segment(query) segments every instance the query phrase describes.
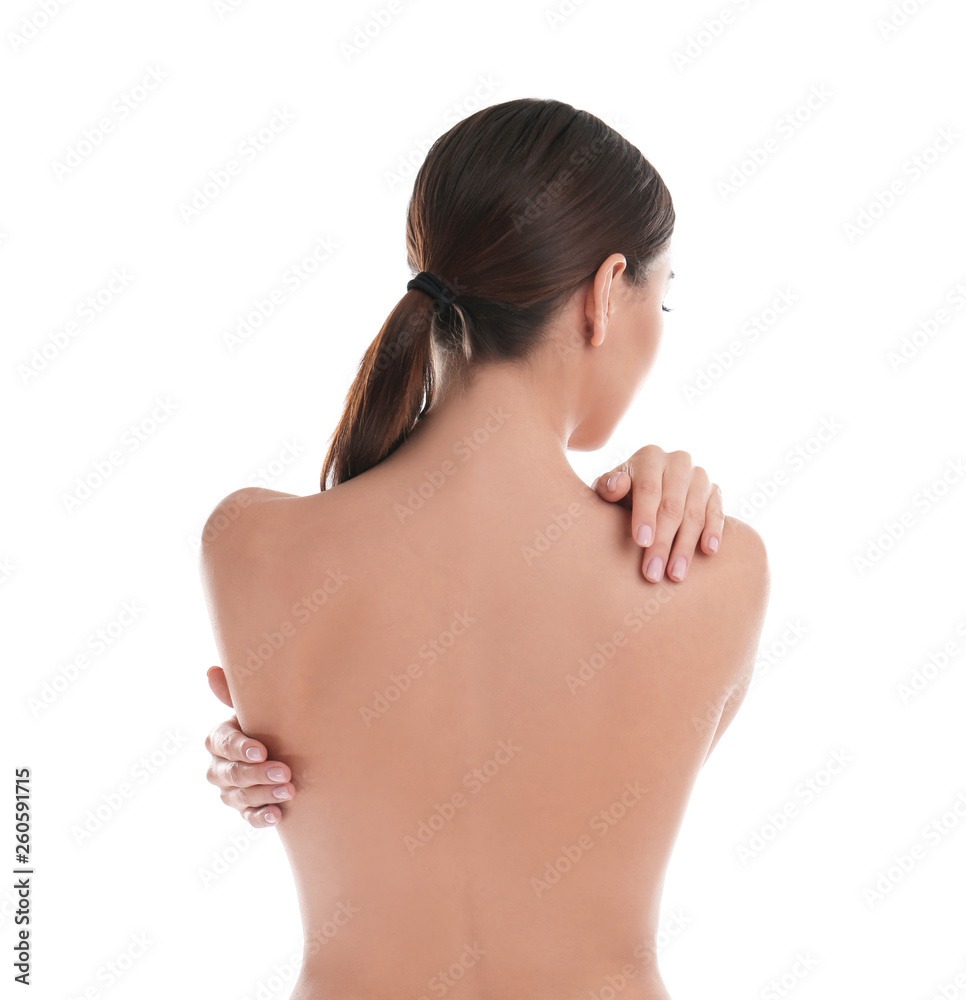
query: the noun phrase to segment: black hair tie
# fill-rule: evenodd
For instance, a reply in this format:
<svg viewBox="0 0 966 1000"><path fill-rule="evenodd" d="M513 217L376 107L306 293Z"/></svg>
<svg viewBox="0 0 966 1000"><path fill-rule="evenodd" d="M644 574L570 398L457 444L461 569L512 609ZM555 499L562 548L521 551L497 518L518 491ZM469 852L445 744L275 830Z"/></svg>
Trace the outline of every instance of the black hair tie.
<svg viewBox="0 0 966 1000"><path fill-rule="evenodd" d="M421 271L407 283L407 290L418 289L429 295L434 301L434 309L437 314L441 314L452 305L456 295L436 275L426 271Z"/></svg>

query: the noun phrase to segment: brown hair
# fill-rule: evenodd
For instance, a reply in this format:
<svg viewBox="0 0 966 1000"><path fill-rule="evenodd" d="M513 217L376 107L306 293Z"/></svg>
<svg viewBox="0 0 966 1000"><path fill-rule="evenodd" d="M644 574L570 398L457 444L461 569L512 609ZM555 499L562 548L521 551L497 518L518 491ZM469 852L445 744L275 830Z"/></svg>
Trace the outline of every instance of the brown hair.
<svg viewBox="0 0 966 1000"><path fill-rule="evenodd" d="M493 361L525 361L539 343L550 318L611 253L621 252L627 260L626 277L635 285L645 284L651 262L667 248L675 218L671 197L661 177L635 146L596 116L559 101L526 98L486 107L461 121L434 142L416 176L407 218L407 250L410 269L435 273L457 295L451 308L439 316L429 295L417 288L404 293L363 357L323 465L320 488L338 484L366 471L398 448L431 404L441 370L449 377L466 378L477 364Z"/></svg>

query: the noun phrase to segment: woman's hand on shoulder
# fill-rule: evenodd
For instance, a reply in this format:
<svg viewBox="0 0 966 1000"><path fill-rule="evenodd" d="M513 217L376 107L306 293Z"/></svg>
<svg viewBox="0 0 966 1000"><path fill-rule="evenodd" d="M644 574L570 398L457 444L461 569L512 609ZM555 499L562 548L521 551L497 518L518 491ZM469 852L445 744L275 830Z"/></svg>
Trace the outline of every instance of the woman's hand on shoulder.
<svg viewBox="0 0 966 1000"><path fill-rule="evenodd" d="M631 528L634 539L643 549L642 569L646 578L653 582L661 581L666 570L671 581L680 582L685 578L698 543L703 552L711 556L719 549L725 522L720 486L711 482L704 468L693 466L690 454L683 451L666 452L656 445L648 445L638 450L627 460L596 479L592 487L604 499L619 504L632 511Z"/></svg>

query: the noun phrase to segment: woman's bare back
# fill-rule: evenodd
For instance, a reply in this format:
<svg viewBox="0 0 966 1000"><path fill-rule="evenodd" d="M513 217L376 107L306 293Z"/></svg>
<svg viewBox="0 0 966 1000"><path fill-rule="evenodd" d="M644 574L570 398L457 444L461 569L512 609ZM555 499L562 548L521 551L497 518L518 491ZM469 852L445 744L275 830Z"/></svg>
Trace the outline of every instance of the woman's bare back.
<svg viewBox="0 0 966 1000"><path fill-rule="evenodd" d="M295 874L304 924L305 960L295 999L448 997L452 1000L575 1000L619 983L622 998L666 998L653 956L664 873L697 773L738 704L750 677L767 598L768 574L762 539L743 522L728 518L726 543L714 558L697 553L686 581L651 584L640 574L641 551L630 538L628 511L605 502L575 477L549 485L525 481L494 492L484 470L424 468L403 450L366 473L324 493L295 499L249 489L226 499L231 527L209 532L206 560L209 601L241 728L290 763L298 792L279 830Z"/></svg>

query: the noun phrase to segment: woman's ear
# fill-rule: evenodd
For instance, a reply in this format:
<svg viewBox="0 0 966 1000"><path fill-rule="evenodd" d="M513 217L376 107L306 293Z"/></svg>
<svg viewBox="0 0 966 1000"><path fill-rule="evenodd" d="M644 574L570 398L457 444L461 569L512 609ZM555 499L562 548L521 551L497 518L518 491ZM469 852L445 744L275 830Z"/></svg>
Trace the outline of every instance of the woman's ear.
<svg viewBox="0 0 966 1000"><path fill-rule="evenodd" d="M227 706L233 707L233 703L231 697L224 670L219 666L212 666L207 673L209 685L213 693Z"/></svg>
<svg viewBox="0 0 966 1000"><path fill-rule="evenodd" d="M599 267L594 279L590 320L592 327L591 345L598 346L603 342L609 317L613 280L626 269L626 259L622 254L613 253Z"/></svg>

